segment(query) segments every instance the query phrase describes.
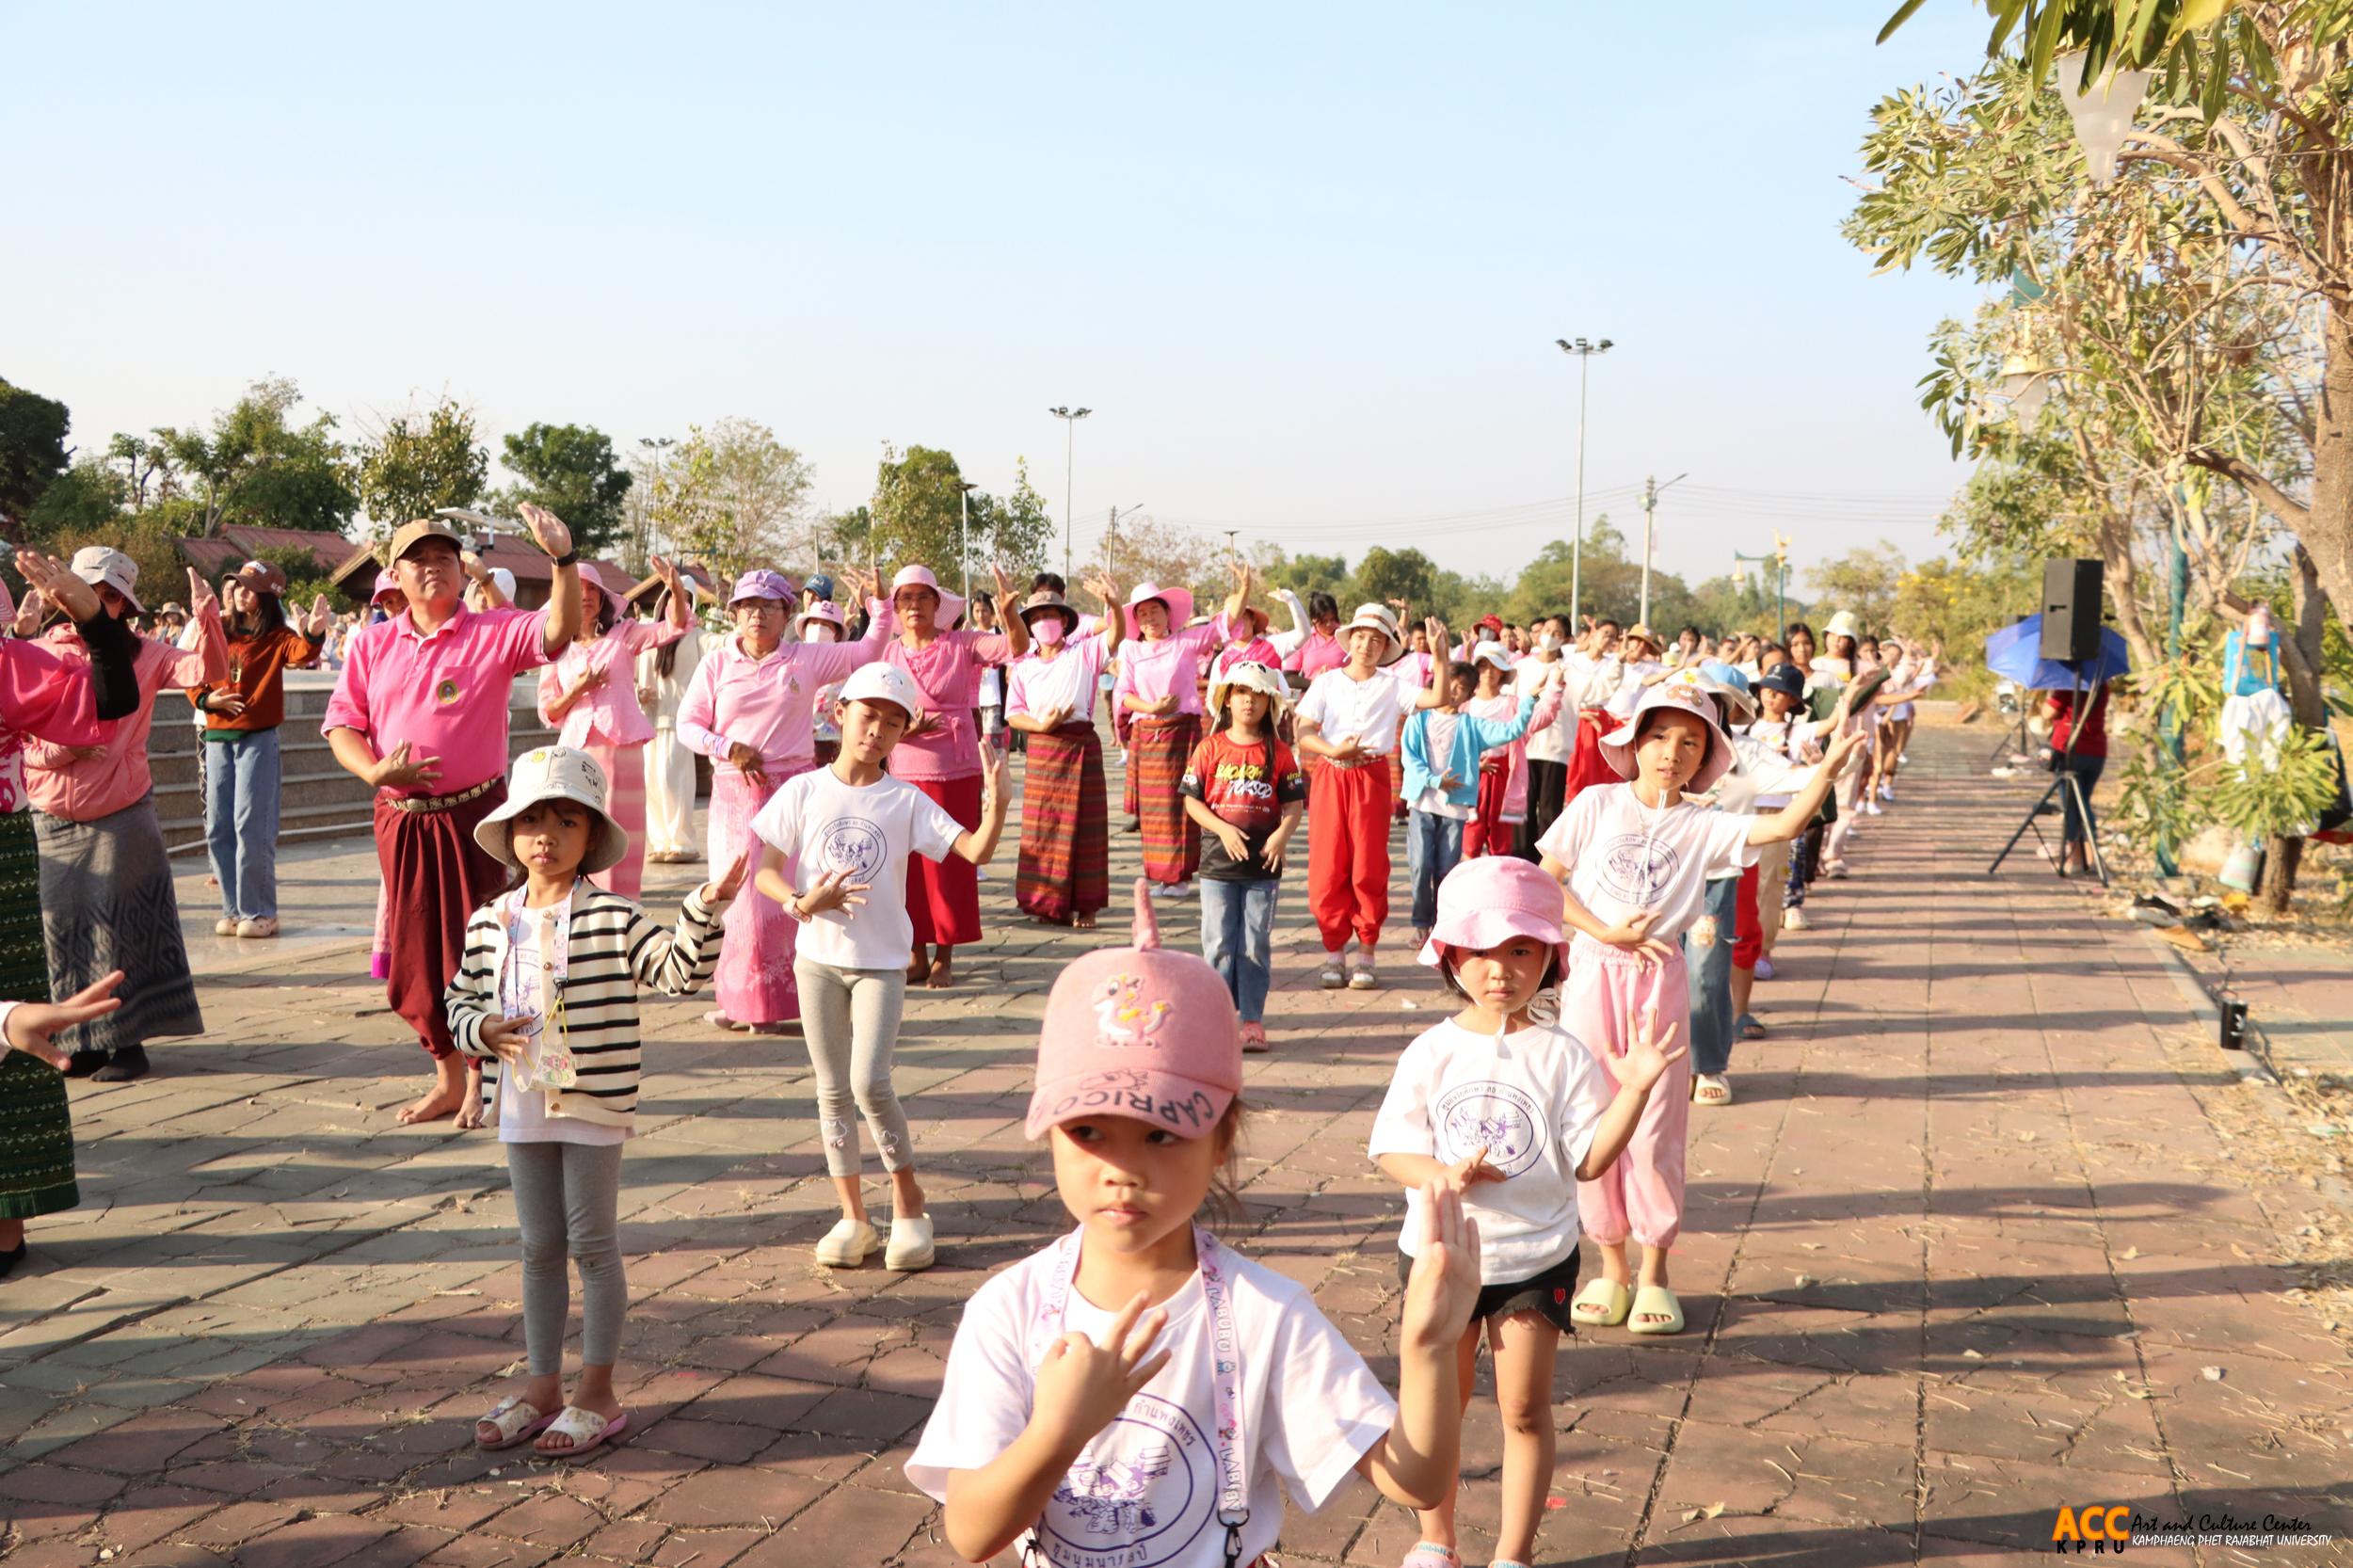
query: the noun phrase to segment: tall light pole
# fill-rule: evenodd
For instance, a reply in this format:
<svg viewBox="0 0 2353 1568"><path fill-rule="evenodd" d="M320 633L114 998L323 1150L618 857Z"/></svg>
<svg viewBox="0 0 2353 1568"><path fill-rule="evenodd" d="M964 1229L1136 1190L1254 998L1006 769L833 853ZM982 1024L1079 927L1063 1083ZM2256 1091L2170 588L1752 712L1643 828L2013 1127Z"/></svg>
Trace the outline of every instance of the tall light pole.
<svg viewBox="0 0 2353 1568"><path fill-rule="evenodd" d="M959 553L962 571L962 595L968 603L971 598L969 568L968 524L968 507L969 494L977 488L976 483L959 480L956 485L959 490L960 507ZM1000 606L1000 615L1004 607Z"/></svg>
<svg viewBox="0 0 2353 1568"><path fill-rule="evenodd" d="M1577 358L1581 366L1578 424L1576 535L1573 540L1571 629L1576 631L1581 605L1581 550L1584 522L1585 456L1586 449L1586 392L1591 357L1609 350L1614 344L1607 337L1594 344L1581 337L1573 341L1564 339L1555 340L1562 351Z"/></svg>
<svg viewBox="0 0 2353 1568"><path fill-rule="evenodd" d="M1653 477L1646 480L1642 504L1644 514L1643 551L1641 587L1640 619L1644 626L1649 626L1653 548L1657 499L1659 492L1689 475L1687 472L1660 486Z"/></svg>
<svg viewBox="0 0 2353 1568"><path fill-rule="evenodd" d="M1778 640L1785 647L1787 642L1785 591L1786 585L1788 552L1791 542L1787 536L1776 532L1773 536L1777 568L1776 596L1777 605Z"/></svg>
<svg viewBox="0 0 2353 1568"><path fill-rule="evenodd" d="M1064 575L1066 579L1071 569L1072 541L1072 478L1075 461L1075 424L1094 411L1087 408L1054 407L1048 413L1064 421L1066 428L1065 504L1064 522L1065 530Z"/></svg>
<svg viewBox="0 0 2353 1568"><path fill-rule="evenodd" d="M645 526L644 543L648 554L663 552L658 524L653 510L659 494L667 450L677 443L674 438L640 438L637 443L646 453L652 471L650 485L641 491L641 514Z"/></svg>

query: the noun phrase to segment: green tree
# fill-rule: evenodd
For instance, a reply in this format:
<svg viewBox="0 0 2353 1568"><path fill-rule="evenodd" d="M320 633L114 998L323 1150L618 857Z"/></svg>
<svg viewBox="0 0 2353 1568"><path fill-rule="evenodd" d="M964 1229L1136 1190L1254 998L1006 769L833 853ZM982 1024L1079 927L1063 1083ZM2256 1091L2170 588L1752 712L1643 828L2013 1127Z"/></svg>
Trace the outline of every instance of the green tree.
<svg viewBox="0 0 2353 1568"><path fill-rule="evenodd" d="M693 426L659 472L648 505L660 534L683 556L701 561L730 579L751 568L784 565L811 549L816 543L805 520L812 471L798 452L781 443L768 425L731 416L708 426Z"/></svg>
<svg viewBox="0 0 2353 1568"><path fill-rule="evenodd" d="M161 428L148 440L119 435L109 445L109 454L130 459L135 499L144 505L142 467L168 473L173 467L194 477L200 484L196 531L208 536L228 523L342 533L359 505L348 454L337 436L334 417L322 412L299 426L290 417L302 399L297 386L287 378L256 381L230 408L217 415L209 430Z"/></svg>
<svg viewBox="0 0 2353 1568"><path fill-rule="evenodd" d="M501 509L515 514L523 504L536 504L554 513L568 524L583 555L597 556L624 536L628 498L634 477L617 464L609 437L590 426L534 423L520 433L504 436L503 463L521 481L500 492Z"/></svg>
<svg viewBox="0 0 2353 1568"><path fill-rule="evenodd" d="M1852 611L1867 632L1876 634L1889 626L1905 564L1901 552L1884 541L1861 546L1816 567L1807 574L1812 587L1818 591L1833 612L1841 609Z"/></svg>
<svg viewBox="0 0 2353 1568"><path fill-rule="evenodd" d="M24 519L28 537L45 540L65 534L103 528L112 523L121 511L128 495L127 482L103 460L86 457L74 463L52 481Z"/></svg>
<svg viewBox="0 0 2353 1568"><path fill-rule="evenodd" d="M1032 485L1025 458L1017 458L1014 489L1001 499L977 489L971 496L973 542L976 554L972 566L977 574L992 562L1004 564L1010 571L1025 576L1045 566L1056 531L1045 501Z"/></svg>
<svg viewBox="0 0 2353 1568"><path fill-rule="evenodd" d="M489 456L477 440L473 412L445 398L421 414L412 410L388 421L381 433L360 448L357 492L377 533L386 536L408 520L431 516L438 507L470 507L483 496L488 483Z"/></svg>
<svg viewBox="0 0 2353 1568"><path fill-rule="evenodd" d="M65 439L70 429L70 413L65 404L0 380L0 515L23 519L69 464Z"/></svg>
<svg viewBox="0 0 2353 1568"><path fill-rule="evenodd" d="M876 482L870 506L873 523L872 547L885 568L917 562L934 567L952 586L959 574L962 513L961 472L952 453L914 444L903 452L888 444L878 464Z"/></svg>

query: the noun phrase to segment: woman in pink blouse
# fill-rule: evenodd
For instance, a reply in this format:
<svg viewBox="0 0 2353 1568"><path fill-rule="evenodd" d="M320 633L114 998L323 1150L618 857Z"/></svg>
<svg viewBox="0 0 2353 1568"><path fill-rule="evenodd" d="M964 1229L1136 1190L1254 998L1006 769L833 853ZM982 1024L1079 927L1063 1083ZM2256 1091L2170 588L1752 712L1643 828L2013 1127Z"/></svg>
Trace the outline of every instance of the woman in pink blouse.
<svg viewBox="0 0 2353 1568"><path fill-rule="evenodd" d="M737 631L707 651L679 708L675 730L683 744L715 763L707 827L709 863L728 866L751 840L750 820L783 782L815 766L812 712L816 692L880 656L892 621L888 604L872 601L872 624L863 641L842 644L783 641L788 614L800 597L792 582L772 570L753 570L737 579L728 604ZM801 1016L794 975L796 923L774 899L748 897L736 900L724 916L725 940L713 987L717 1006L704 1020L719 1028L785 1033ZM845 572L844 581L853 595L871 591L872 582Z"/></svg>
<svg viewBox="0 0 2353 1568"><path fill-rule="evenodd" d="M1199 859L1199 828L1185 812L1179 788L1186 763L1200 736L1202 706L1201 677L1207 661L1245 610L1246 573L1238 573L1238 584L1216 620L1189 626L1194 601L1189 590L1145 583L1130 593L1127 608L1136 635L1122 646L1113 697L1116 708L1131 715L1129 763L1141 825L1144 872L1164 897L1187 897Z"/></svg>
<svg viewBox="0 0 2353 1568"><path fill-rule="evenodd" d="M580 563L581 627L577 635L538 675L537 706L542 721L558 728L557 744L587 751L605 772L608 783L607 811L627 833L628 848L619 863L589 878L598 886L635 901L641 894L645 846L646 807L645 751L655 731L640 702L634 674L637 656L678 641L689 628L689 600L674 566L657 555L648 562L665 588L665 617L658 621L619 618L622 596L604 582L592 563Z"/></svg>
<svg viewBox="0 0 2353 1568"><path fill-rule="evenodd" d="M968 830L981 824L984 762L975 727L981 672L986 665L1003 665L1026 654L1029 647L1029 628L1016 616L997 633L959 628L966 601L942 588L928 567L909 564L894 575L891 597L901 631L881 656L910 675L928 708L890 756L890 771L936 801ZM981 938L976 866L957 855L937 862L911 854L904 888L913 931L914 956L907 972L908 982L941 989L952 984L952 949ZM1013 603L1011 583L1001 568L993 569L999 602Z"/></svg>
<svg viewBox="0 0 2353 1568"><path fill-rule="evenodd" d="M1077 638L1080 616L1050 588L1036 589L1018 612L1032 637L1032 651L1010 665L1005 722L1028 737L1016 898L1019 907L1040 920L1089 930L1109 901L1107 800L1101 745L1093 715L1101 672L1120 646L1124 623L1114 585L1102 580L1085 585L1100 595L1108 610L1098 634Z"/></svg>
<svg viewBox="0 0 2353 1568"><path fill-rule="evenodd" d="M211 684L226 679L228 655L217 600L194 570L189 571L192 618L198 628L197 650L184 654L168 643L138 637L135 664L140 704L134 712L108 725L105 740L94 745L63 746L39 739L28 740L24 756L40 856L40 898L52 995L73 996L120 968L120 1008L72 1032L71 1075L124 1082L148 1071L144 1039L202 1033L201 1016L182 936L171 872L153 806L147 744L157 693ZM90 546L73 556L72 572L97 589L104 613L118 619L144 612L136 595L137 565L119 551ZM81 634L62 619L43 635L44 646L62 657L88 660Z"/></svg>

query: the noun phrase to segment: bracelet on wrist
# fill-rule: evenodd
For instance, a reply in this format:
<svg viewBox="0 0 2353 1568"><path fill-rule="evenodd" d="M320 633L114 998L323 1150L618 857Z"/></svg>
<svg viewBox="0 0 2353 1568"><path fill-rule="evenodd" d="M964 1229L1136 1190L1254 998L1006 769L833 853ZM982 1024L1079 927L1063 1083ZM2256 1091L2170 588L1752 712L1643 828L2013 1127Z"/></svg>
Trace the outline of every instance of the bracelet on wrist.
<svg viewBox="0 0 2353 1568"><path fill-rule="evenodd" d="M558 568L576 566L580 558L579 551L576 546L561 555L551 557L552 565Z"/></svg>

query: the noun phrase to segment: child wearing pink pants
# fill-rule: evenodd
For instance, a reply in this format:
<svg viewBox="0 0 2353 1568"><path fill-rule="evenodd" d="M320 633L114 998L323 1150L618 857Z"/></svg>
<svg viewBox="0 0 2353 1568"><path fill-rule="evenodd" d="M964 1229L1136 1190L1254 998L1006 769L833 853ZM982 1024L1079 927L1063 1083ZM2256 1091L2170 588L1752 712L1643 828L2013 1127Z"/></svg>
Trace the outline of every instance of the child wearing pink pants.
<svg viewBox="0 0 2353 1568"><path fill-rule="evenodd" d="M1705 914L1705 882L1755 863L1757 846L1794 838L1805 828L1860 739L1842 735L1804 788L1783 809L1759 817L1729 813L1684 798L1687 792L1705 792L1734 764L1734 754L1712 700L1696 685L1669 680L1648 687L1631 718L1600 741L1602 754L1625 782L1582 791L1539 842L1545 871L1563 883L1563 919L1575 931L1560 1024L1605 1060L1626 1054L1640 1026L1655 1019L1657 1038L1687 1025L1689 1007L1682 941L1704 947L1735 937ZM1657 1087L1621 1160L1578 1191L1583 1225L1601 1250L1604 1272L1579 1291L1573 1310L1577 1322L1655 1336L1680 1333L1685 1316L1667 1281L1667 1259L1682 1227L1691 1068L1680 1056ZM1625 1255L1629 1239L1642 1246L1638 1289Z"/></svg>

